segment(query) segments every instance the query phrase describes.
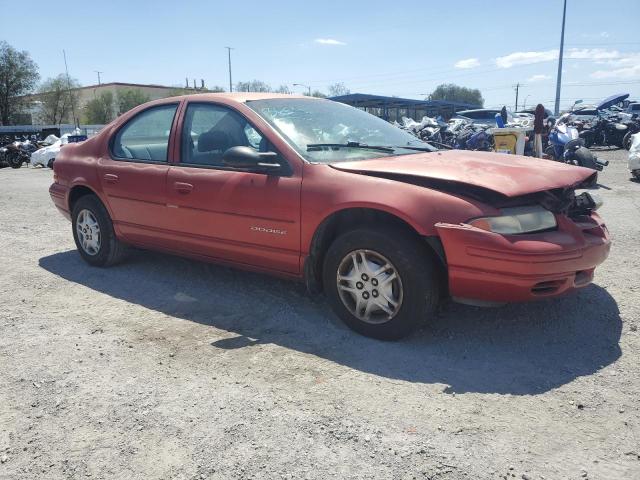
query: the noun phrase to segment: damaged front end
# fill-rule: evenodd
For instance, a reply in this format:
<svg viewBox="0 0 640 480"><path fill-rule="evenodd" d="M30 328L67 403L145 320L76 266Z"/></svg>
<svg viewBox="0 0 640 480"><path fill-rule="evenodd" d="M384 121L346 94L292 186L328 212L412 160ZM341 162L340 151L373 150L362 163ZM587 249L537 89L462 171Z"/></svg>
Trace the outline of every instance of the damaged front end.
<svg viewBox="0 0 640 480"><path fill-rule="evenodd" d="M500 216L475 219L459 224L437 223L436 228L441 242L447 268L450 295L457 301L479 305L531 300L543 297L556 296L587 285L592 281L595 268L608 257L610 246L608 230L596 211L602 203L597 195L589 191L576 191L576 187L584 187L588 185L580 184L575 186L538 192L511 198L482 198L500 212Z"/></svg>

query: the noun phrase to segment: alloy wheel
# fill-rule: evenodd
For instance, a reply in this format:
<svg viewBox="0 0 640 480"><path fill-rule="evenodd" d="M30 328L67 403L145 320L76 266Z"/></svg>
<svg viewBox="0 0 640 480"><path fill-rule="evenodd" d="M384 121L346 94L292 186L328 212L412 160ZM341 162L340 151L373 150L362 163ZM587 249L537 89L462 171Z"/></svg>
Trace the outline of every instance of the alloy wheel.
<svg viewBox="0 0 640 480"><path fill-rule="evenodd" d="M101 236L100 227L94 214L90 210L84 209L78 213L76 225L77 238L84 252L92 256L99 253L101 242Z"/></svg>
<svg viewBox="0 0 640 480"><path fill-rule="evenodd" d="M401 307L403 298L403 288L400 276L396 268L386 257L372 250L361 249L350 252L342 259L337 271L337 289L341 300L345 307L357 318L367 323L374 324L386 323L395 317Z"/></svg>

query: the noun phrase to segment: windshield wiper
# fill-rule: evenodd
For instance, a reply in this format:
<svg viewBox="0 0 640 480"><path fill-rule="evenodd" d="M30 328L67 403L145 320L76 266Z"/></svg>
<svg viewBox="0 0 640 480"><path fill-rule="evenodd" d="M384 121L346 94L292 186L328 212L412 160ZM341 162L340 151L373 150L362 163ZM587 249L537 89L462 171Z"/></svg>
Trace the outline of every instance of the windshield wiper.
<svg viewBox="0 0 640 480"><path fill-rule="evenodd" d="M333 148L337 149L342 148L357 148L375 150L383 152L392 153L395 151L393 147L387 146L370 145L366 144L362 144L358 142L349 142L345 143L329 143L307 144L307 151L318 151L324 148Z"/></svg>
<svg viewBox="0 0 640 480"><path fill-rule="evenodd" d="M435 152L434 147L428 147L412 146L410 145L400 146L399 145L394 147L399 148L420 151L431 152Z"/></svg>

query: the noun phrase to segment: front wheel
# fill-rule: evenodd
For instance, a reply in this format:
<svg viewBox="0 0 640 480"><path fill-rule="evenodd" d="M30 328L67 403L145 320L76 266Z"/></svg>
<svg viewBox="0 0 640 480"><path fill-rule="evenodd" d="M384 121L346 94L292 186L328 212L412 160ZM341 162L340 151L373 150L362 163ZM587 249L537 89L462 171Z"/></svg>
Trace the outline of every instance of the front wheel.
<svg viewBox="0 0 640 480"><path fill-rule="evenodd" d="M396 229L375 229L363 227L344 233L333 242L325 257L323 272L324 288L332 309L350 328L363 335L385 340L396 340L409 334L434 315L440 296L440 285L435 264L425 245L410 235Z"/></svg>
<svg viewBox="0 0 640 480"><path fill-rule="evenodd" d="M627 133L626 133L622 141L622 147L627 150L630 150L632 142L632 137L633 133L631 131Z"/></svg>
<svg viewBox="0 0 640 480"><path fill-rule="evenodd" d="M94 195L87 195L80 198L73 207L72 216L72 227L74 240L81 256L89 265L104 267L118 263L124 257L126 246L117 239L115 235L112 222L106 209L100 200Z"/></svg>
<svg viewBox="0 0 640 480"><path fill-rule="evenodd" d="M8 162L11 168L12 168L16 169L21 168L23 162L22 158L18 153L12 152L8 157Z"/></svg>

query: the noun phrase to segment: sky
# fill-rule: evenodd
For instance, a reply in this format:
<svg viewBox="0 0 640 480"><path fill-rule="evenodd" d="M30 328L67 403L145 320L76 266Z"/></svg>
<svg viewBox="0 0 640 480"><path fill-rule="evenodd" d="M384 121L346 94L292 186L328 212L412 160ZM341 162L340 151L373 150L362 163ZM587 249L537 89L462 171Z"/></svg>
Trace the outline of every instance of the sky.
<svg viewBox="0 0 640 480"><path fill-rule="evenodd" d="M515 84L520 83L519 106L541 103L553 110L563 0L485 1L465 0L424 2L358 1L203 1L85 1L55 9L49 1L30 0L28 9L39 14L25 16L24 5L13 0L0 0L3 17L23 20L1 22L0 38L20 50L27 50L38 65L42 80L64 72L63 48L66 52L70 75L85 85L97 84L97 69L103 82L121 82L183 86L186 78L229 88L226 46L231 46L233 82L259 79L275 87L286 84L295 92L304 92L300 83L325 92L330 84L342 81L351 92L422 98L443 82L481 89L486 107L515 106ZM640 0L568 0L561 107L568 107L578 98L589 104L620 91L640 100Z"/></svg>

